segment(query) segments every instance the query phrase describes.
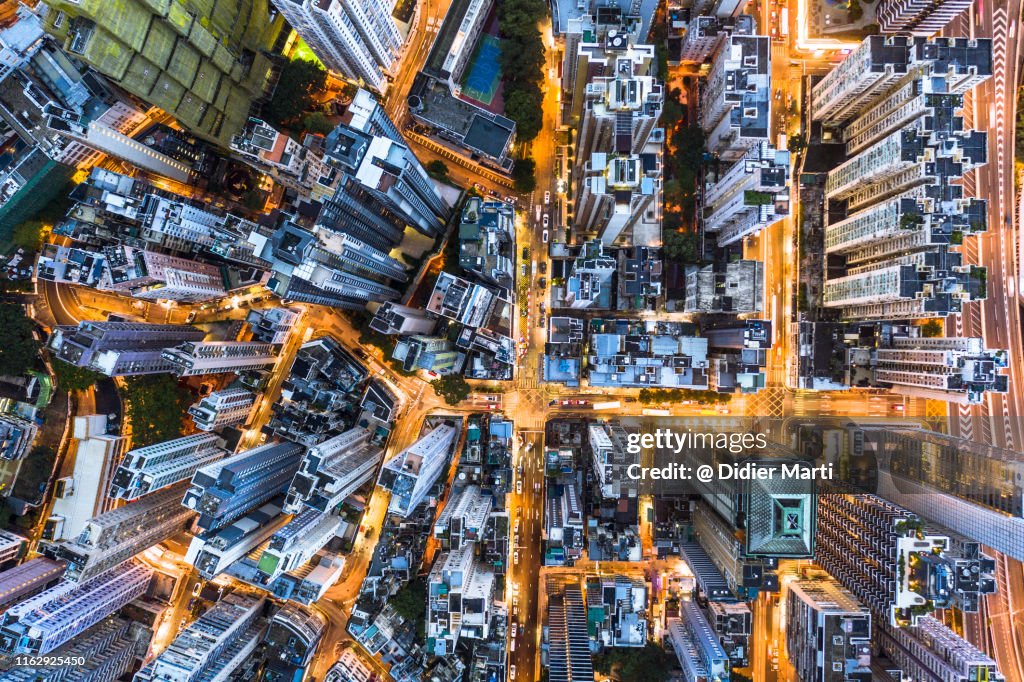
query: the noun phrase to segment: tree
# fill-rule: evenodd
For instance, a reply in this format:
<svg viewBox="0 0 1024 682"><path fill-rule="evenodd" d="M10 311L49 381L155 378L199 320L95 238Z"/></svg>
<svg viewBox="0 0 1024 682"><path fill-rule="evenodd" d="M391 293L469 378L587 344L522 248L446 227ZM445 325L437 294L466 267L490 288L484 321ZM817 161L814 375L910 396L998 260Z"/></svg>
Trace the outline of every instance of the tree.
<svg viewBox="0 0 1024 682"><path fill-rule="evenodd" d="M425 166L426 171L433 176L441 178L447 177L449 171L447 166L441 159L434 159L427 163Z"/></svg>
<svg viewBox="0 0 1024 682"><path fill-rule="evenodd" d="M471 391L470 387L463 376L458 374L450 374L429 382L437 395L443 398L448 405L457 405L468 397Z"/></svg>
<svg viewBox="0 0 1024 682"><path fill-rule="evenodd" d="M326 135L333 131L335 125L330 122L322 112L317 111L304 116L302 122L302 126L305 131L316 134Z"/></svg>
<svg viewBox="0 0 1024 682"><path fill-rule="evenodd" d="M0 304L0 330L2 330L3 342L0 346L0 375L19 376L32 367L38 355L40 344L33 335L34 327L33 322L26 316L24 308L20 305L11 303Z"/></svg>
<svg viewBox="0 0 1024 682"><path fill-rule="evenodd" d="M127 416L131 419L134 447L140 447L172 439L180 436L182 432L182 417L192 400L190 392L178 385L176 378L168 374L158 374L126 378L120 395L126 407Z"/></svg>
<svg viewBox="0 0 1024 682"><path fill-rule="evenodd" d="M612 672L612 668L618 668L618 680L643 680L643 682L662 682L667 679L673 666L673 660L662 647L653 642L649 642L642 648L616 648L608 649L601 654L594 657L594 670L606 675Z"/></svg>
<svg viewBox="0 0 1024 682"><path fill-rule="evenodd" d="M80 391L88 389L105 377L101 374L85 368L81 368L59 359L54 359L52 367L56 376L56 381L58 388L68 391Z"/></svg>
<svg viewBox="0 0 1024 682"><path fill-rule="evenodd" d="M418 621L425 617L425 606L427 599L426 583L420 578L415 578L403 586L389 599L389 603L402 618L408 621Z"/></svg>
<svg viewBox="0 0 1024 682"><path fill-rule="evenodd" d="M920 328L921 335L924 337L929 338L939 337L943 335L944 330L942 322L935 319L931 319L922 324Z"/></svg>
<svg viewBox="0 0 1024 682"><path fill-rule="evenodd" d="M699 243L699 238L697 234L692 232L667 231L664 236L663 255L670 260L685 263L695 263L700 260Z"/></svg>
<svg viewBox="0 0 1024 682"><path fill-rule="evenodd" d="M857 0L850 0L847 15L849 22L858 22L863 16L863 9Z"/></svg>
<svg viewBox="0 0 1024 682"><path fill-rule="evenodd" d="M39 220L30 220L22 223L15 227L12 236L12 240L16 247L20 247L30 252L38 251L42 244L42 231L44 227L44 223Z"/></svg>
<svg viewBox="0 0 1024 682"><path fill-rule="evenodd" d="M272 98L263 108L263 118L273 126L280 126L297 118L312 107L315 97L326 90L327 73L320 65L313 61L294 60L286 63L283 68Z"/></svg>
<svg viewBox="0 0 1024 682"><path fill-rule="evenodd" d="M516 191L522 193L528 193L536 190L536 184L535 171L536 165L532 156L516 161L512 171L512 178L515 184Z"/></svg>
<svg viewBox="0 0 1024 682"><path fill-rule="evenodd" d="M543 127L543 95L537 83L524 83L515 86L505 92L505 99L504 110L507 117L516 123L516 134L518 141L527 142L535 138Z"/></svg>

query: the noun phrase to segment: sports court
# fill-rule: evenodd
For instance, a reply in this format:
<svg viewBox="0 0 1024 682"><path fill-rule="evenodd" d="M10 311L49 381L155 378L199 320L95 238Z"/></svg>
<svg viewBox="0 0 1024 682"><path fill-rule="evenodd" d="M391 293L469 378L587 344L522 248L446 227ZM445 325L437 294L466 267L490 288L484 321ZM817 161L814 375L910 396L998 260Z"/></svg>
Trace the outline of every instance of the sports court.
<svg viewBox="0 0 1024 682"><path fill-rule="evenodd" d="M493 103L501 82L501 70L499 61L501 50L500 39L488 33L484 33L479 40L470 65L463 79L462 90L463 97L478 102L486 107L490 107Z"/></svg>

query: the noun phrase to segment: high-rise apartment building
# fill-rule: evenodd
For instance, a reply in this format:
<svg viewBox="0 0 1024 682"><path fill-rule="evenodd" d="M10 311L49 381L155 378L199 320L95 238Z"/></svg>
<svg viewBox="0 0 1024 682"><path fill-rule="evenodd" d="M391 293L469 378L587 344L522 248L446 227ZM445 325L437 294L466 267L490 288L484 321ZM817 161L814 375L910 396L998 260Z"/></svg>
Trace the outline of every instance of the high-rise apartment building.
<svg viewBox="0 0 1024 682"><path fill-rule="evenodd" d="M939 32L952 20L967 10L971 4L970 0L882 0L876 10L876 16L882 33L896 33L917 36L931 36Z"/></svg>
<svg viewBox="0 0 1024 682"><path fill-rule="evenodd" d="M429 335L434 331L437 321L429 317L423 310L406 306L393 302L385 302L379 306L370 324L371 329L383 334L394 335L420 334Z"/></svg>
<svg viewBox="0 0 1024 682"><path fill-rule="evenodd" d="M405 267L397 260L378 248L363 242L350 234L334 232L323 227L316 228L311 232L288 222L273 233L273 237L265 242L258 256L272 262L273 275L267 286L282 298L335 307L363 310L368 302L382 302L398 299L402 293L389 284L405 282L408 278Z"/></svg>
<svg viewBox="0 0 1024 682"><path fill-rule="evenodd" d="M380 474L378 484L392 493L388 512L404 517L409 516L427 497L428 493L443 470L458 434L457 430L451 425L443 424L436 427L411 446L387 462Z"/></svg>
<svg viewBox="0 0 1024 682"><path fill-rule="evenodd" d="M27 542L26 538L14 533L4 530L0 530L0 565L5 564L19 558L25 545Z"/></svg>
<svg viewBox="0 0 1024 682"><path fill-rule="evenodd" d="M800 679L809 682L871 682L871 615L867 608L850 592L833 579L818 575L812 580L789 582L785 606L786 638L786 655L793 665Z"/></svg>
<svg viewBox="0 0 1024 682"><path fill-rule="evenodd" d="M715 679L728 680L731 666L729 657L723 649L713 628L695 602L688 600L680 603L680 618L668 618L666 623L667 637L683 671L683 675L687 682L698 682L702 680Z"/></svg>
<svg viewBox="0 0 1024 682"><path fill-rule="evenodd" d="M788 151L778 150L765 140L754 142L740 159L717 177L708 177L709 184L704 191L702 217L705 231L714 234L717 246L728 246L746 237L757 233L789 215L789 187L790 155Z"/></svg>
<svg viewBox="0 0 1024 682"><path fill-rule="evenodd" d="M772 100L770 77L770 38L765 36L734 35L728 37L715 59L701 96L699 122L707 137L707 150L727 162L739 161L756 143L768 140Z"/></svg>
<svg viewBox="0 0 1024 682"><path fill-rule="evenodd" d="M486 639L490 632L491 603L495 590L495 576L493 572L487 571L475 556L475 543L470 543L444 554L435 561L428 578L426 636L432 645L431 654L441 656L454 654L456 645L461 637L473 639Z"/></svg>
<svg viewBox="0 0 1024 682"><path fill-rule="evenodd" d="M28 453L34 441L39 429L38 425L15 414L0 414L0 458L7 460L16 460L24 458Z"/></svg>
<svg viewBox="0 0 1024 682"><path fill-rule="evenodd" d="M12 606L0 618L0 642L5 652L16 654L45 655L145 593L153 573L150 568L135 562L127 562L90 581L81 584L65 581Z"/></svg>
<svg viewBox="0 0 1024 682"><path fill-rule="evenodd" d="M484 530L493 505L493 497L484 493L478 485L470 485L453 492L439 515L434 525L433 536L441 540L446 548L457 549L465 545L482 539Z"/></svg>
<svg viewBox="0 0 1024 682"><path fill-rule="evenodd" d="M210 580L217 576L267 542L274 533L288 522L288 516L282 513L282 499L279 495L272 501L250 511L228 525L203 532L193 538L185 555L185 561L193 565L204 578Z"/></svg>
<svg viewBox="0 0 1024 682"><path fill-rule="evenodd" d="M739 260L726 262L716 262L702 267L692 266L687 268L683 311L690 313L731 313L736 314L762 312L764 305L764 262L752 260Z"/></svg>
<svg viewBox="0 0 1024 682"><path fill-rule="evenodd" d="M325 161L345 174L345 179L339 186L334 198L326 203L319 219L322 225L353 236L386 252L400 240L389 235L397 229L399 236L408 224L427 236L436 236L443 230L450 208L422 165L404 141L394 139L387 130L382 134L380 120L386 116L370 107L370 114L353 118L351 124L340 124L325 139ZM390 245L382 246L378 239L370 239L368 233L380 233L390 240Z"/></svg>
<svg viewBox="0 0 1024 682"><path fill-rule="evenodd" d="M1006 679L994 660L941 622L930 616L925 616L913 627L900 628L884 624L877 628L874 641L878 643L905 676L911 679L927 679L942 682L970 682L978 680L988 680L992 682L1002 682Z"/></svg>
<svg viewBox="0 0 1024 682"><path fill-rule="evenodd" d="M579 180L574 229L586 235L595 235L606 247L615 244L654 245L661 239L661 213L662 171L660 155L656 153L624 154L593 153L578 169Z"/></svg>
<svg viewBox="0 0 1024 682"><path fill-rule="evenodd" d="M169 113L189 131L206 140L227 147L231 136L243 127L252 104L270 91L272 71L270 52L284 23L273 18L262 0L178 0L156 7L136 0L115 5L100 1L50 0L44 23L45 29L61 43L66 51L138 98Z"/></svg>
<svg viewBox="0 0 1024 682"><path fill-rule="evenodd" d="M203 330L187 325L126 322L102 322L82 321L76 326L58 326L51 337L49 344L60 360L110 376L126 376L170 372L175 365L162 357L163 350L187 342L199 341L206 335Z"/></svg>
<svg viewBox="0 0 1024 682"><path fill-rule="evenodd" d="M273 582L280 574L298 568L307 562L341 530L343 519L331 510L323 511L313 508L306 508L271 536L267 545L260 555L257 564L260 580L266 584Z"/></svg>
<svg viewBox="0 0 1024 682"><path fill-rule="evenodd" d="M260 642L266 626L261 618L265 600L236 593L226 595L209 610L177 636L167 649L141 669L135 676L135 682L149 682L156 679L165 682L193 682L203 679L226 679L234 669L242 665Z"/></svg>
<svg viewBox="0 0 1024 682"><path fill-rule="evenodd" d="M182 501L183 505L198 512L197 526L204 530L222 528L248 511L283 493L287 485L297 471L305 449L300 445L288 442L268 444L235 454L227 458L202 467L194 474Z"/></svg>
<svg viewBox="0 0 1024 682"><path fill-rule="evenodd" d="M188 408L188 413L192 418L197 428L203 431L213 431L224 427L243 423L247 421L254 405L256 400L256 394L243 388L235 388L212 392L207 396Z"/></svg>
<svg viewBox="0 0 1024 682"><path fill-rule="evenodd" d="M220 437L215 434L195 434L135 449L127 452L114 474L110 490L110 497L117 499L133 500L190 478L201 467L224 458L228 454Z"/></svg>
<svg viewBox="0 0 1024 682"><path fill-rule="evenodd" d="M348 79L361 82L379 92L384 92L388 86L388 79L396 64L403 42L402 36L392 15L393 3L382 0L320 0L277 0L274 4L327 69Z"/></svg>
<svg viewBox="0 0 1024 682"><path fill-rule="evenodd" d="M278 356L277 345L264 343L235 341L212 341L210 342L188 342L174 348L165 349L160 356L171 365L171 371L180 376L193 376L261 369L276 363Z"/></svg>
<svg viewBox="0 0 1024 682"><path fill-rule="evenodd" d="M816 561L872 611L875 623L888 622L897 627L914 624L935 608L944 608L952 604L955 596L949 588L949 564L943 560L945 553L952 548L949 536L931 534L920 519L905 509L872 494L823 493L818 495Z"/></svg>
<svg viewBox="0 0 1024 682"><path fill-rule="evenodd" d="M657 64L654 45L643 43L642 33L614 21L614 12L601 18L609 23L589 21L587 25L580 25L580 30L567 40L563 66L563 86L565 106L569 107L569 120L574 122L583 120L588 101L587 93L593 78L597 75L598 81L607 84L606 78L612 79L619 73L623 79L654 77ZM653 80L649 92L654 93ZM595 93L596 100L601 98Z"/></svg>
<svg viewBox="0 0 1024 682"><path fill-rule="evenodd" d="M999 372L1008 366L1007 351L986 349L981 338L951 337L926 338L920 337L893 337L887 345L873 352L873 374L876 383L891 386L894 392L934 399L965 403L980 403L987 392L1005 393L1008 389L1008 376Z"/></svg>
<svg viewBox="0 0 1024 682"><path fill-rule="evenodd" d="M512 204L495 200L484 201L479 197L470 197L465 202L458 229L459 247L459 264L466 271L475 275L483 281L507 290L514 289L516 256L515 221L515 210Z"/></svg>
<svg viewBox="0 0 1024 682"><path fill-rule="evenodd" d="M756 26L753 16L744 14L735 17L697 16L691 18L685 34L681 39L679 58L679 62L703 63L717 52L726 39L731 35L756 35Z"/></svg>
<svg viewBox="0 0 1024 682"><path fill-rule="evenodd" d="M67 563L65 579L83 583L88 581L158 543L184 530L194 517L194 512L181 506L180 500L187 484L182 482L90 519L77 537L71 541L58 544L54 547L54 555Z"/></svg>
<svg viewBox="0 0 1024 682"><path fill-rule="evenodd" d="M587 624L587 612L583 592L578 582L561 582L547 580L548 652L548 675L550 680L566 682L573 680L589 682L594 679L593 663L591 656Z"/></svg>
<svg viewBox="0 0 1024 682"><path fill-rule="evenodd" d="M383 448L372 440L373 432L358 426L307 449L292 480L287 493L286 508L290 513L298 513L304 506L326 512L335 508L372 478L383 456Z"/></svg>
<svg viewBox="0 0 1024 682"><path fill-rule="evenodd" d="M622 425L616 422L590 424L588 428L588 439L593 458L593 468L602 497L609 499L617 499L623 497L636 497L638 491L635 483L627 474L627 469L633 464L639 464L640 458L639 452L631 453L628 449L628 433Z"/></svg>
<svg viewBox="0 0 1024 682"><path fill-rule="evenodd" d="M946 78L948 93L961 95L992 75L991 39L931 38L875 35L867 37L861 45L812 88L811 109L813 119L829 126L840 126L872 106L886 92L909 75L929 69Z"/></svg>

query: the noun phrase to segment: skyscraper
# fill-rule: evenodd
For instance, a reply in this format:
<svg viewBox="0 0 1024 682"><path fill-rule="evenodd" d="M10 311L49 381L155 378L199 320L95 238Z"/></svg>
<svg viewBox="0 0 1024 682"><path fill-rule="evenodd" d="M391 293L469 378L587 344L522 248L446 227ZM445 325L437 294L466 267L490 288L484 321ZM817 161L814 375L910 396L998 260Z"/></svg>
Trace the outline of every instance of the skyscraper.
<svg viewBox="0 0 1024 682"><path fill-rule="evenodd" d="M325 512L312 508L306 508L272 535L257 562L257 569L264 584L269 584L281 574L298 568L307 562L340 531L343 519L331 510Z"/></svg>
<svg viewBox="0 0 1024 682"><path fill-rule="evenodd" d="M246 513L232 523L201 533L193 538L185 555L185 560L193 565L204 578L210 580L223 572L264 543L279 529L287 523L289 517L282 513L282 498L278 496L271 501Z"/></svg>
<svg viewBox="0 0 1024 682"><path fill-rule="evenodd" d="M788 151L778 150L764 139L751 145L742 158L716 177L708 177L712 184L705 191L703 214L704 227L707 232L714 234L718 246L728 246L781 220L789 213L789 187L790 155Z"/></svg>
<svg viewBox="0 0 1024 682"><path fill-rule="evenodd" d="M967 10L971 4L971 0L882 0L875 11L882 33L892 33L909 34L915 36L930 36L939 32L953 19Z"/></svg>
<svg viewBox="0 0 1024 682"><path fill-rule="evenodd" d="M369 326L375 331L385 334L431 334L436 326L436 320L429 318L423 310L414 308L391 302L385 302L379 306Z"/></svg>
<svg viewBox="0 0 1024 682"><path fill-rule="evenodd" d="M58 326L51 337L49 344L60 360L110 376L127 376L171 372L174 365L162 357L163 350L186 342L201 340L206 334L203 330L187 325L139 323L135 322L100 322L82 321L76 326Z"/></svg>
<svg viewBox="0 0 1024 682"><path fill-rule="evenodd" d="M261 619L264 600L241 594L234 593L226 595L209 610L176 637L167 649L140 670L134 678L136 682L159 680L166 682L190 682L201 679L204 673L209 674L209 679L226 679L234 669L241 665L261 641L265 626Z"/></svg>
<svg viewBox="0 0 1024 682"><path fill-rule="evenodd" d="M127 562L90 581L80 584L64 581L9 608L0 618L0 643L5 652L16 654L45 655L145 593L153 573L147 566L134 562Z"/></svg>
<svg viewBox="0 0 1024 682"><path fill-rule="evenodd" d="M814 580L789 582L785 607L786 637L786 652L800 679L810 682L871 682L871 615L867 608L851 593L834 580L823 576L817 576Z"/></svg>
<svg viewBox="0 0 1024 682"><path fill-rule="evenodd" d="M769 36L750 36L733 34L729 36L713 62L706 86L702 91L699 122L707 136L707 150L726 161L738 161L758 142L769 140L769 122L771 118L770 41Z"/></svg>
<svg viewBox="0 0 1024 682"><path fill-rule="evenodd" d="M238 453L220 461L202 467L195 473L182 501L185 507L198 511L200 515L196 523L199 528L206 530L222 528L248 511L281 494L299 467L305 449L296 443L282 442L269 444Z"/></svg>
<svg viewBox="0 0 1024 682"><path fill-rule="evenodd" d="M272 65L269 55L284 22L273 21L266 0L178 0L155 6L139 0L130 0L115 5L101 0L50 0L44 26L63 45L64 49L135 96L173 115L186 129L208 141L227 147L231 136L243 127L253 102L269 91Z"/></svg>
<svg viewBox="0 0 1024 682"><path fill-rule="evenodd" d="M446 337L433 337L414 335L402 339L396 343L392 357L402 363L405 370L411 372L421 369L432 371L442 375L451 373L454 369L460 354Z"/></svg>
<svg viewBox="0 0 1024 682"><path fill-rule="evenodd" d="M187 342L174 348L166 349L162 352L162 358L169 363L173 372L179 376L193 376L241 371L253 369L261 369L276 362L278 358L277 347L272 344L253 342L231 341L212 341L210 342Z"/></svg>
<svg viewBox="0 0 1024 682"><path fill-rule="evenodd" d="M326 512L332 510L372 478L383 456L382 446L371 442L372 432L360 427L356 427L307 449L288 490L286 508L291 513L298 513L304 506Z"/></svg>
<svg viewBox="0 0 1024 682"><path fill-rule="evenodd" d="M229 453L223 449L224 443L216 434L195 434L135 449L127 452L114 474L109 495L116 499L133 500L189 478L201 467L223 458Z"/></svg>
<svg viewBox="0 0 1024 682"><path fill-rule="evenodd" d="M392 14L393 4L382 0L275 0L275 5L326 68L351 80L360 81L379 92L384 92L389 85L386 77L394 68L403 40Z"/></svg>
<svg viewBox="0 0 1024 682"><path fill-rule="evenodd" d="M158 543L184 530L194 516L192 511L181 506L180 500L187 484L182 482L100 515L87 521L83 530L74 540L57 544L54 548L54 556L68 563L65 578L77 582L86 582Z"/></svg>
<svg viewBox="0 0 1024 682"><path fill-rule="evenodd" d="M978 680L988 680L992 682L1002 682L1006 679L993 659L939 621L930 616L924 616L915 627L899 628L884 624L877 628L874 639L900 668L903 674L911 679L935 679L944 682L970 682Z"/></svg>
<svg viewBox="0 0 1024 682"><path fill-rule="evenodd" d="M434 429L411 446L390 460L381 471L378 484L392 493L388 512L404 517L409 516L421 502L425 500L429 491L443 470L458 432L452 425L442 424Z"/></svg>
<svg viewBox="0 0 1024 682"><path fill-rule="evenodd" d="M227 426L244 423L248 417L256 400L256 394L243 388L235 388L212 392L197 403L189 407L188 412L199 429L203 431L212 431Z"/></svg>

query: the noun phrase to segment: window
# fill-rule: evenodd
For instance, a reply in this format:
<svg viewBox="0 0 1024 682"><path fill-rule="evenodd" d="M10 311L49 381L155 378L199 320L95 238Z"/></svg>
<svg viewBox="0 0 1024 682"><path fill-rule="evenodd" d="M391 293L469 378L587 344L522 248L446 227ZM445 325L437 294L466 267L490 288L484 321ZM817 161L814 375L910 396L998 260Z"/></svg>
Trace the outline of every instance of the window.
<svg viewBox="0 0 1024 682"><path fill-rule="evenodd" d="M53 29L59 29L63 25L65 18L65 13L60 10L54 19L53 24Z"/></svg>

